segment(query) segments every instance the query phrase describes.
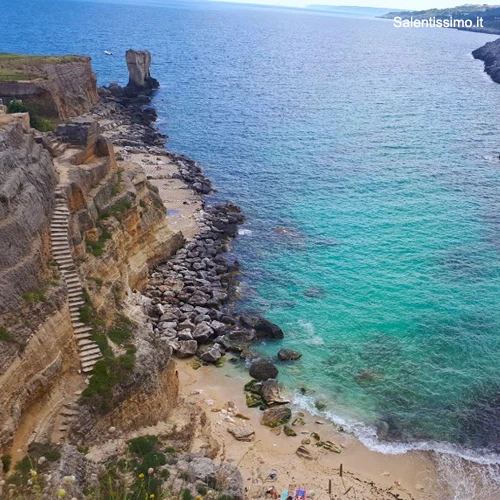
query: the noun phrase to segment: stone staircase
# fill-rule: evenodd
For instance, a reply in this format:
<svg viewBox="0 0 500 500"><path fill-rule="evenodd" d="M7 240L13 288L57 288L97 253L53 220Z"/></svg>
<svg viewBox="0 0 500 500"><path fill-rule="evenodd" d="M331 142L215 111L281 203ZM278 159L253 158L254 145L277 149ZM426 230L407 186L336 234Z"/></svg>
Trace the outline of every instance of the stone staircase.
<svg viewBox="0 0 500 500"><path fill-rule="evenodd" d="M55 158L61 156L65 152L69 145L62 141L52 133L44 134L38 133L35 137L35 141L40 144L50 153L51 157Z"/></svg>
<svg viewBox="0 0 500 500"><path fill-rule="evenodd" d="M51 154L54 158L59 156L63 154L66 150L68 146L67 144L61 141L55 137L51 137L49 141L49 150Z"/></svg>
<svg viewBox="0 0 500 500"><path fill-rule="evenodd" d="M81 395L82 391L77 391L72 398L71 398L64 403L62 408L59 413L60 419L60 425L58 429L59 433L61 433L61 440L65 438L73 422L79 413L79 405L78 400Z"/></svg>
<svg viewBox="0 0 500 500"><path fill-rule="evenodd" d="M103 357L98 346L91 338L92 328L80 321L80 309L85 303L82 287L71 252L68 232L70 212L68 208L64 185L59 185L56 191L56 204L51 224L50 233L52 255L67 285L71 320L79 352L82 373L90 373L98 360Z"/></svg>

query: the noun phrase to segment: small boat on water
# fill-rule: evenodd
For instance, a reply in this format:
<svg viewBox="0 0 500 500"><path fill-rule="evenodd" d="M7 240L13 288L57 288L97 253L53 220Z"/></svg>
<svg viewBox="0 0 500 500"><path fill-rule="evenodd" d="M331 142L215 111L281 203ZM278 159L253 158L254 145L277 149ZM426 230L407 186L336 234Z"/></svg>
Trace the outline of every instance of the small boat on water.
<svg viewBox="0 0 500 500"><path fill-rule="evenodd" d="M106 50L104 52L105 55L109 55L110 56L114 54L110 51Z"/></svg>

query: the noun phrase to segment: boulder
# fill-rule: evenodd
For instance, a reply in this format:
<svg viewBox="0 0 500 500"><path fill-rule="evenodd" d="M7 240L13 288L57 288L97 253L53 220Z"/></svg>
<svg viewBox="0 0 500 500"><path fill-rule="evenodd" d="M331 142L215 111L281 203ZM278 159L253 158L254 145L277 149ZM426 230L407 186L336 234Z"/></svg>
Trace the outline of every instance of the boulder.
<svg viewBox="0 0 500 500"><path fill-rule="evenodd" d="M327 441L323 444L323 448L324 448L332 452L340 454L342 450L341 447L337 444L331 441Z"/></svg>
<svg viewBox="0 0 500 500"><path fill-rule="evenodd" d="M257 361L252 364L250 368L250 376L255 379L263 381L270 379L275 379L278 375L278 370L275 365L267 361Z"/></svg>
<svg viewBox="0 0 500 500"><path fill-rule="evenodd" d="M184 330L179 331L177 335L178 339L182 341L189 340L193 340L193 336L192 335L191 330L187 329L182 329Z"/></svg>
<svg viewBox="0 0 500 500"><path fill-rule="evenodd" d="M241 343L246 344L250 344L256 340L256 336L254 331L252 330L237 329L229 333L230 340Z"/></svg>
<svg viewBox="0 0 500 500"><path fill-rule="evenodd" d="M312 460L314 458L310 451L304 446L302 445L296 450L296 454L300 457L308 460Z"/></svg>
<svg viewBox="0 0 500 500"><path fill-rule="evenodd" d="M286 400L280 397L278 382L273 379L269 379L271 380L264 381L262 385L262 397L265 402L269 407L281 404L286 404L290 402L289 400Z"/></svg>
<svg viewBox="0 0 500 500"><path fill-rule="evenodd" d="M284 334L281 328L277 325L263 318L259 318L254 322L254 327L256 334L257 338L262 339L284 339Z"/></svg>
<svg viewBox="0 0 500 500"><path fill-rule="evenodd" d="M302 354L298 352L291 349L283 348L285 349L281 349L278 353L278 358L282 361L288 361L297 360L301 358Z"/></svg>
<svg viewBox="0 0 500 500"><path fill-rule="evenodd" d="M201 343L206 343L214 334L214 332L207 322L202 322L197 325L192 333L193 338L197 341Z"/></svg>
<svg viewBox="0 0 500 500"><path fill-rule="evenodd" d="M242 441L249 442L253 441L255 437L255 431L252 429L238 426L228 427L228 432L238 441Z"/></svg>
<svg viewBox="0 0 500 500"><path fill-rule="evenodd" d="M262 397L257 394L251 393L246 393L246 401L247 407L252 408L259 407L265 408L264 401L263 403Z"/></svg>
<svg viewBox="0 0 500 500"><path fill-rule="evenodd" d="M263 383L260 381L255 380L251 380L251 381L244 385L244 391L252 392L252 393L260 395L262 394L262 389Z"/></svg>
<svg viewBox="0 0 500 500"><path fill-rule="evenodd" d="M220 360L221 356L222 358L222 354L219 349L218 345L214 345L205 351L200 357L203 361L210 363L215 363Z"/></svg>
<svg viewBox="0 0 500 500"><path fill-rule="evenodd" d="M176 353L179 358L187 358L195 355L197 350L198 346L197 342L194 340L188 340L184 341L179 341L178 343L179 347Z"/></svg>
<svg viewBox="0 0 500 500"><path fill-rule="evenodd" d="M283 428L284 434L289 437L293 437L297 436L297 433L290 427L286 425Z"/></svg>
<svg viewBox="0 0 500 500"><path fill-rule="evenodd" d="M273 428L286 423L290 420L292 413L290 408L285 406L280 406L271 408L265 410L262 417L261 424Z"/></svg>

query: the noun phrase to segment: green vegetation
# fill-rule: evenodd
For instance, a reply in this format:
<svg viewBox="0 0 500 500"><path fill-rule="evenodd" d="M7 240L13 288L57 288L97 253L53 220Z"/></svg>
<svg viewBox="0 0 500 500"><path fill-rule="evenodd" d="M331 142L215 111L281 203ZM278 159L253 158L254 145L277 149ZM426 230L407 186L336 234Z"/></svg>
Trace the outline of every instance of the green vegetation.
<svg viewBox="0 0 500 500"><path fill-rule="evenodd" d="M28 302L44 302L47 300L44 291L39 291L38 291L27 293L22 294L22 298Z"/></svg>
<svg viewBox="0 0 500 500"><path fill-rule="evenodd" d="M142 457L154 451L157 447L159 443L159 440L157 436L146 435L136 438L131 439L128 444L129 451L134 454L138 455Z"/></svg>
<svg viewBox="0 0 500 500"><path fill-rule="evenodd" d="M191 491L187 489L186 489L182 491L181 495L181 499L184 500L193 500L193 497Z"/></svg>
<svg viewBox="0 0 500 500"><path fill-rule="evenodd" d="M97 223L97 227L100 233L97 241L86 239L86 248L87 252L95 256L101 256L104 250L105 244L111 237L111 233L106 229L106 227L99 223Z"/></svg>
<svg viewBox="0 0 500 500"><path fill-rule="evenodd" d="M123 189L122 178L123 170L119 170L117 174L117 181L113 186L111 192L111 196L114 197L118 195Z"/></svg>
<svg viewBox="0 0 500 500"><path fill-rule="evenodd" d="M104 282L103 279L102 279L98 277L92 277L92 276L88 278L88 279L94 282L99 288L103 286Z"/></svg>
<svg viewBox="0 0 500 500"><path fill-rule="evenodd" d="M120 200L105 210L101 211L99 214L99 219L105 219L114 216L116 217L122 214L128 210L132 207L132 202L129 200Z"/></svg>
<svg viewBox="0 0 500 500"><path fill-rule="evenodd" d="M3 455L1 458L3 468L3 472L6 473L10 470L11 462L12 464L12 459L11 455Z"/></svg>
<svg viewBox="0 0 500 500"><path fill-rule="evenodd" d="M120 346L124 346L127 340L131 340L133 324L126 316L122 315L118 315L118 317L115 321L112 327L108 332L108 336L112 342Z"/></svg>
<svg viewBox="0 0 500 500"><path fill-rule="evenodd" d="M27 112L30 116L30 126L42 132L52 131L56 129L57 124L56 120L47 117L41 116L34 106L20 101L12 101L9 105L7 109L7 113L22 113Z"/></svg>
<svg viewBox="0 0 500 500"><path fill-rule="evenodd" d="M197 492L201 495L204 496L206 495L208 491L208 487L207 487L203 485L198 485L196 488Z"/></svg>
<svg viewBox="0 0 500 500"><path fill-rule="evenodd" d="M145 209L147 208L147 205L145 201L144 200L140 200L139 203L142 208Z"/></svg>
<svg viewBox="0 0 500 500"><path fill-rule="evenodd" d="M46 77L40 67L45 64L61 64L79 61L83 59L78 56L38 56L18 54L0 53L0 82L5 81L14 81L31 80L41 78L45 79Z"/></svg>
<svg viewBox="0 0 500 500"><path fill-rule="evenodd" d="M112 389L120 383L124 378L135 367L135 346L129 342L132 338L133 324L125 315L118 315L112 325L108 328L93 306L87 291L85 289L83 295L85 303L80 309L80 321L92 327L91 338L98 346L103 356L94 366L89 384L82 394L83 401L97 407L104 411L108 410L112 402ZM108 339L125 349L125 353L115 357Z"/></svg>
<svg viewBox="0 0 500 500"><path fill-rule="evenodd" d="M0 327L0 341L5 341L7 342L12 340L12 336L8 330L4 327Z"/></svg>
<svg viewBox="0 0 500 500"><path fill-rule="evenodd" d="M16 493L15 498L20 500L26 498L41 498L41 493L46 482L45 478L42 474L48 472L51 462L55 462L59 460L61 456L58 446L50 443L32 443L28 449L28 454L21 460L15 464L13 473L6 479L7 485L14 485ZM38 461L43 456L46 460L42 464ZM4 456L2 458L3 465L5 470Z"/></svg>

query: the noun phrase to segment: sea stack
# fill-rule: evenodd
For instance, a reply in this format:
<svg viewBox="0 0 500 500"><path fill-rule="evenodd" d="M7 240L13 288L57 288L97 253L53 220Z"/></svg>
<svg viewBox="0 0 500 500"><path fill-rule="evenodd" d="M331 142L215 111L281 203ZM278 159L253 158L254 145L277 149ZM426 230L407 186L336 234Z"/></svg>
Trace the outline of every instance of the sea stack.
<svg viewBox="0 0 500 500"><path fill-rule="evenodd" d="M159 87L159 81L150 76L151 56L150 51L140 51L129 49L126 53L126 61L129 74L129 81L125 89L127 94L131 95L135 95L143 93L148 93Z"/></svg>

